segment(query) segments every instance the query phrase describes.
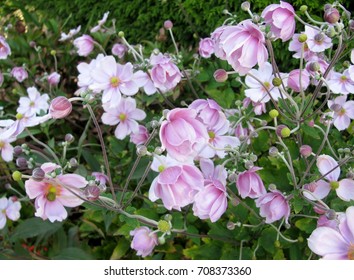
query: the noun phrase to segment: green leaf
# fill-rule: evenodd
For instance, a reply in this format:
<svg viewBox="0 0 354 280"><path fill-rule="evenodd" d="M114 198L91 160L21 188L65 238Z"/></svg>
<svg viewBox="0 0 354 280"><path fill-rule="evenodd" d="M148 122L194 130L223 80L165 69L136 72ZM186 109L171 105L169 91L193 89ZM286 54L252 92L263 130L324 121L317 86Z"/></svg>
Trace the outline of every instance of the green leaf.
<svg viewBox="0 0 354 280"><path fill-rule="evenodd" d="M38 218L31 218L24 221L16 227L15 231L14 232L11 237L11 240L24 239L46 234L47 235L51 235L53 234L62 227L62 223L57 222L53 223L52 223L48 221L43 221L42 219Z"/></svg>
<svg viewBox="0 0 354 280"><path fill-rule="evenodd" d="M265 228L267 229L263 230L261 236L259 240L259 244L268 252L272 254L276 253L275 252L275 248L274 243L276 240L276 235L277 235L276 231L272 228Z"/></svg>
<svg viewBox="0 0 354 280"><path fill-rule="evenodd" d="M97 158L91 151L84 149L82 150L82 154L86 162L88 163L92 170L100 170L100 164L97 159Z"/></svg>
<svg viewBox="0 0 354 280"><path fill-rule="evenodd" d="M111 254L110 260L117 260L122 258L126 253L129 250L130 246L130 242L124 238L120 238L117 245L113 251L112 256Z"/></svg>
<svg viewBox="0 0 354 280"><path fill-rule="evenodd" d="M183 250L184 255L194 260L220 259L222 252L222 247L223 243L218 241L214 241L202 245L200 246L196 246L196 245L190 248L186 249Z"/></svg>
<svg viewBox="0 0 354 280"><path fill-rule="evenodd" d="M56 260L90 260L94 258L89 254L83 250L79 248L73 247L63 249L58 255L57 255L51 258L53 259Z"/></svg>
<svg viewBox="0 0 354 280"><path fill-rule="evenodd" d="M304 218L300 219L295 222L295 226L301 230L309 234L313 232L313 231L316 227L316 221L313 219L307 218Z"/></svg>
<svg viewBox="0 0 354 280"><path fill-rule="evenodd" d="M305 203L303 199L299 197L295 197L292 201L292 205L295 213L296 214L300 213L303 208L305 204Z"/></svg>

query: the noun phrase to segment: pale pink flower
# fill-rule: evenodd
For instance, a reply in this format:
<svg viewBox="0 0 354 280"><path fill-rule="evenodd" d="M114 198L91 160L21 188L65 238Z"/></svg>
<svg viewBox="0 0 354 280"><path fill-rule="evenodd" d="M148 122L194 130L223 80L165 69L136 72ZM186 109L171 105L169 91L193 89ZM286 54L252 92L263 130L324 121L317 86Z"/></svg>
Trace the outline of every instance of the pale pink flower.
<svg viewBox="0 0 354 280"><path fill-rule="evenodd" d="M57 85L59 83L61 75L56 72L54 72L50 74L47 78L49 84L52 85Z"/></svg>
<svg viewBox="0 0 354 280"><path fill-rule="evenodd" d="M327 155L320 155L317 159L316 164L320 173L324 178L328 180L329 183L325 182L322 182L322 188L332 189L335 190L338 197L343 200L346 201L354 200L354 179L343 179L339 181L337 180L339 179L341 170L338 164L331 156Z"/></svg>
<svg viewBox="0 0 354 280"><path fill-rule="evenodd" d="M0 230L4 228L6 224L6 220L9 219L13 221L17 221L20 217L20 214L21 204L18 200L13 197L11 197L8 199L4 197L0 199Z"/></svg>
<svg viewBox="0 0 354 280"><path fill-rule="evenodd" d="M197 110L176 108L168 112L166 120L162 122L160 129L160 138L162 145L172 157L182 162L197 156L200 151L205 145L209 139L207 129L203 123L196 119L197 115Z"/></svg>
<svg viewBox="0 0 354 280"><path fill-rule="evenodd" d="M244 75L256 65L262 66L264 62L266 62L268 58L268 52L265 46L265 39L264 34L260 31L259 27L250 20L244 20L236 26L228 26L224 27L220 36L220 46L225 53L228 62L240 75Z"/></svg>
<svg viewBox="0 0 354 280"><path fill-rule="evenodd" d="M13 160L13 147L10 143L14 142L16 139L16 137L12 134L14 133L13 129L8 129L0 129L0 145L1 157L5 162L9 162Z"/></svg>
<svg viewBox="0 0 354 280"><path fill-rule="evenodd" d="M72 105L70 101L65 97L64 96L60 96L53 99L50 104L49 111L50 116L55 119L61 119L66 117L71 113L72 109Z"/></svg>
<svg viewBox="0 0 354 280"><path fill-rule="evenodd" d="M256 102L252 101L251 100L249 97L246 97L243 101L243 107L246 108L251 104L253 108L254 113L257 115L263 115L261 114L266 113L266 103L265 103L261 101Z"/></svg>
<svg viewBox="0 0 354 280"><path fill-rule="evenodd" d="M110 107L116 107L120 103L121 95L122 94L130 96L136 94L139 90L138 84L134 81L133 66L130 62L124 65L118 64L113 56L107 56L99 60L98 66L91 70L91 76L93 79L93 83L88 87L95 92L103 90L102 103L109 103Z"/></svg>
<svg viewBox="0 0 354 280"><path fill-rule="evenodd" d="M215 56L223 60L226 60L226 56L225 51L224 51L220 42L220 37L222 33L227 26L220 26L222 27L218 27L211 35L211 38L214 42L214 52Z"/></svg>
<svg viewBox="0 0 354 280"><path fill-rule="evenodd" d="M330 191L330 187L328 183L326 181L322 180L317 180L319 181L308 183L310 184L305 184L303 187L303 195L307 198L311 200L320 200L324 198L328 195Z"/></svg>
<svg viewBox="0 0 354 280"><path fill-rule="evenodd" d="M15 67L11 70L10 74L20 83L24 81L24 80L28 78L28 74L26 70L22 67Z"/></svg>
<svg viewBox="0 0 354 280"><path fill-rule="evenodd" d="M106 184L109 180L108 176L101 172L92 172L92 176L96 177L95 178L95 180L99 181L100 184Z"/></svg>
<svg viewBox="0 0 354 280"><path fill-rule="evenodd" d="M199 43L199 53L201 57L206 58L210 58L211 56L214 52L214 41L210 38L203 38L205 39L201 39Z"/></svg>
<svg viewBox="0 0 354 280"><path fill-rule="evenodd" d="M88 35L83 35L80 37L76 38L73 42L74 45L77 49L77 53L81 56L87 56L93 51L94 47L94 41L92 37Z"/></svg>
<svg viewBox="0 0 354 280"><path fill-rule="evenodd" d="M248 129L243 127L242 123L240 123L236 126L235 131L235 136L241 141L245 140L248 136L249 134ZM250 139L248 139L248 144L250 143Z"/></svg>
<svg viewBox="0 0 354 280"><path fill-rule="evenodd" d="M71 29L68 34L67 34L63 32L61 34L61 39L60 37L59 41L65 41L70 39L74 36L79 33L81 29L81 25L74 29Z"/></svg>
<svg viewBox="0 0 354 280"><path fill-rule="evenodd" d="M117 107L112 108L108 106L104 106L105 111L102 116L102 123L110 125L118 125L115 130L115 136L119 139L123 139L132 133L137 133L139 130L139 126L137 121L141 121L146 117L146 113L142 110L136 108L136 100L130 97L126 98L122 98L120 102Z"/></svg>
<svg viewBox="0 0 354 280"><path fill-rule="evenodd" d="M6 41L6 39L2 36L0 34L0 59L6 59L10 54L11 56L11 51L10 47Z"/></svg>
<svg viewBox="0 0 354 280"><path fill-rule="evenodd" d="M88 183L83 176L75 174L60 174L53 178L48 175L43 180L39 182L29 178L25 183L26 192L30 199L35 199L35 205L36 211L35 216L40 217L44 220L48 219L52 222L57 221L63 221L67 216L67 210L63 207L75 207L81 205L84 201L76 196L81 194L81 188L84 188ZM59 168L58 165L51 163L45 163L41 165L41 168L47 175ZM74 191L77 195L73 194Z"/></svg>
<svg viewBox="0 0 354 280"><path fill-rule="evenodd" d="M280 38L284 42L292 38L295 30L295 21L294 17L295 13L294 8L290 4L286 2L280 1L280 4L272 4L266 7L262 12L261 17L264 18L266 24L269 24L271 28L271 32L275 35L276 38Z"/></svg>
<svg viewBox="0 0 354 280"><path fill-rule="evenodd" d="M336 229L326 226L319 227L314 230L308 239L308 245L311 250L316 254L322 257L322 259L333 260L354 260L354 207L352 206L347 209L345 215L339 215L339 224Z"/></svg>
<svg viewBox="0 0 354 280"><path fill-rule="evenodd" d="M144 144L149 137L149 135L148 131L145 126L141 125L139 125L139 128L137 132L135 133L131 133L130 136L130 142L134 143L135 145L139 145Z"/></svg>
<svg viewBox="0 0 354 280"><path fill-rule="evenodd" d="M327 61L322 57L322 55L315 54L309 59L308 60L305 67L308 72L311 76L314 76L319 73L324 74L327 69L329 65ZM319 70L315 71L313 71L312 67L312 63L316 63L319 67ZM327 76L327 80L331 78L331 73L333 73L333 71L331 71ZM317 80L313 80L312 82L315 86L318 82Z"/></svg>
<svg viewBox="0 0 354 280"><path fill-rule="evenodd" d="M195 195L194 200L193 209L194 215L199 217L201 219L206 219L210 218L211 222L216 222L227 209L227 203L226 182L227 172L220 164L214 168L213 161L204 159L200 161L200 166L204 176L204 187Z"/></svg>
<svg viewBox="0 0 354 280"><path fill-rule="evenodd" d="M31 88L27 88L28 97L21 97L19 100L19 107L17 108L17 112L25 115L30 116L41 113L41 111L47 112L49 106L48 102L49 98L48 94L45 94L41 95L38 90L34 87L29 87Z"/></svg>
<svg viewBox="0 0 354 280"><path fill-rule="evenodd" d="M104 14L104 15L102 19L98 21L98 25L97 25L90 30L91 33L97 32L97 31L101 30L102 25L104 25L107 20L108 16L110 12L109 11L105 13Z"/></svg>
<svg viewBox="0 0 354 280"><path fill-rule="evenodd" d="M336 128L340 131L345 129L349 127L352 118L353 120L354 118L354 100L346 101L347 95L342 95L344 96L339 96L333 100L329 100L328 103L328 107L334 112L333 115L333 123Z"/></svg>
<svg viewBox="0 0 354 280"><path fill-rule="evenodd" d="M158 241L157 234L151 231L148 227L144 226L142 226L130 232L130 235L134 237L131 244L131 248L137 251L137 256L140 256L145 257L151 254L152 253L155 246L158 245Z"/></svg>
<svg viewBox="0 0 354 280"><path fill-rule="evenodd" d="M290 207L288 202L286 198L280 191L276 190L270 190L272 191L263 195L255 200L257 208L260 208L260 215L266 219L265 223L272 223L283 218L284 218L286 223L290 215Z"/></svg>
<svg viewBox="0 0 354 280"><path fill-rule="evenodd" d="M141 70L138 70L134 75L134 79L136 83L137 83L139 87L143 87L144 91L147 95L151 95L157 92L157 90L154 84L149 75Z"/></svg>
<svg viewBox="0 0 354 280"><path fill-rule="evenodd" d="M153 81L155 87L159 89L160 91L164 93L171 90L175 88L180 81L182 77L181 73L177 66L172 62L171 58L160 53L158 55L152 54L150 58L150 62L152 66L150 73L151 80Z"/></svg>
<svg viewBox="0 0 354 280"><path fill-rule="evenodd" d="M149 199L154 202L154 201L161 199L166 209L170 210L172 209L181 210L181 208L194 202L195 195L203 188L204 184L203 176L200 170L196 166L184 164L184 165L171 166L164 169L164 166L158 168L161 173L153 180L149 192Z"/></svg>
<svg viewBox="0 0 354 280"><path fill-rule="evenodd" d="M85 91L94 81L94 79L91 73L99 65L101 60L105 57L103 54L99 54L96 58L91 60L90 63L82 62L78 64L77 68L80 74L78 76L78 86L84 89Z"/></svg>
<svg viewBox="0 0 354 280"><path fill-rule="evenodd" d="M301 79L300 76L300 69L294 69L296 70L292 70L289 74L287 82L288 87L292 89L295 92L299 92L302 90L306 90L310 83L310 76L307 70L305 69L304 68L301 72ZM301 87L300 84L300 78L301 80Z"/></svg>
<svg viewBox="0 0 354 280"><path fill-rule="evenodd" d="M125 54L128 50L128 48L123 44L122 44L117 43L113 45L112 50L112 54L118 56L119 58L123 58Z"/></svg>
<svg viewBox="0 0 354 280"><path fill-rule="evenodd" d="M354 81L354 65L352 65L348 68L348 72L351 80ZM353 54L354 54L353 50L352 52L352 56L354 56ZM352 63L354 63L353 61ZM353 59L354 61L354 58Z"/></svg>
<svg viewBox="0 0 354 280"><path fill-rule="evenodd" d="M264 186L263 182L259 175L256 173L257 171L263 169L259 167L252 167L252 168L243 172L238 175L236 183L236 186L241 197L244 198L248 197L253 198L257 198L265 194L266 194L266 190Z"/></svg>
<svg viewBox="0 0 354 280"><path fill-rule="evenodd" d="M306 25L305 28L305 34L307 35L307 39L306 42L308 46L310 51L318 53L318 52L322 52L332 46L332 41L323 31L319 31L313 28Z"/></svg>
<svg viewBox="0 0 354 280"><path fill-rule="evenodd" d="M303 56L304 60L307 61L311 59L312 57L316 55L316 53L311 51L308 46L306 42L304 43L299 42L299 36L302 34L294 34L289 44L289 51L292 51L296 53L292 56L295 58L301 58L302 46L303 45L304 45Z"/></svg>
<svg viewBox="0 0 354 280"><path fill-rule="evenodd" d="M339 73L334 71L332 72L330 77L327 81L328 84L330 88L333 93L341 94L345 94L354 93L354 81L350 78L350 74L347 68L343 73Z"/></svg>
<svg viewBox="0 0 354 280"><path fill-rule="evenodd" d="M258 70L253 69L248 72L252 75L246 75L245 82L248 87L245 91L245 95L250 98L254 102L260 102L265 103L269 101L271 96L273 100L277 101L281 96L280 92L278 87L273 87L272 81L275 77L273 74L273 70L272 66L269 62L265 62ZM259 81L258 81L251 76L255 76ZM286 85L286 80L284 80L284 84ZM284 99L286 97L283 95Z"/></svg>
<svg viewBox="0 0 354 280"><path fill-rule="evenodd" d="M338 227L339 223L337 219L333 219L331 220L326 217L326 215L321 215L317 221L317 227L327 227L335 229L339 228Z"/></svg>

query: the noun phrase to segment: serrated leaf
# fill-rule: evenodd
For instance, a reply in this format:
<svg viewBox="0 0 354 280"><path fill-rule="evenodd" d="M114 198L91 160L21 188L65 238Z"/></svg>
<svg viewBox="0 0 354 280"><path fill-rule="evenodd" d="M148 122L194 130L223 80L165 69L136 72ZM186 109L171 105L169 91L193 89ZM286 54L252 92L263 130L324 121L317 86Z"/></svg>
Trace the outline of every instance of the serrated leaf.
<svg viewBox="0 0 354 280"><path fill-rule="evenodd" d="M313 219L307 218L304 218L300 219L295 222L295 226L301 230L309 234L313 232L313 231L316 227L316 221Z"/></svg>

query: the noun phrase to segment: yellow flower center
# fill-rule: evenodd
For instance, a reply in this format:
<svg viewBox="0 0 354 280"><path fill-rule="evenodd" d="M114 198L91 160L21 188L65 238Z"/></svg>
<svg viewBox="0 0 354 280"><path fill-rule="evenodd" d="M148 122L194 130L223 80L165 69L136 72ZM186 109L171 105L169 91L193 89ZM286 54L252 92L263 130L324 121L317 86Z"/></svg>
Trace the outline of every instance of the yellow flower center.
<svg viewBox="0 0 354 280"><path fill-rule="evenodd" d="M208 141L213 141L215 137L215 133L212 131L208 131L208 136L209 134L210 140Z"/></svg>
<svg viewBox="0 0 354 280"><path fill-rule="evenodd" d="M29 107L33 107L35 104L34 100L33 102L32 100L29 105L31 106Z"/></svg>
<svg viewBox="0 0 354 280"><path fill-rule="evenodd" d="M60 193L60 187L58 186L56 186L52 184L47 184L46 189L46 197L48 201L54 201L56 198Z"/></svg>
<svg viewBox="0 0 354 280"><path fill-rule="evenodd" d="M117 88L115 87L119 87L118 86L120 82L120 81L118 77L112 77L110 80L111 86Z"/></svg>
<svg viewBox="0 0 354 280"><path fill-rule="evenodd" d="M5 146L5 142L4 141L0 141L0 149L4 147Z"/></svg>
<svg viewBox="0 0 354 280"><path fill-rule="evenodd" d="M158 168L159 173L160 172L163 172L165 169L166 168L162 165L161 164Z"/></svg>
<svg viewBox="0 0 354 280"><path fill-rule="evenodd" d="M269 82L264 82L263 86L264 85L267 89L270 89L271 85Z"/></svg>
<svg viewBox="0 0 354 280"><path fill-rule="evenodd" d="M125 121L127 117L126 114L122 113L119 115L119 117L120 121L124 122Z"/></svg>
<svg viewBox="0 0 354 280"><path fill-rule="evenodd" d="M343 83L344 82L347 80L347 77L343 75L340 77L340 79Z"/></svg>
<svg viewBox="0 0 354 280"><path fill-rule="evenodd" d="M339 186L339 182L335 181L331 181L333 182L330 182L330 187L331 185L332 190L336 190Z"/></svg>
<svg viewBox="0 0 354 280"><path fill-rule="evenodd" d="M354 244L351 243L349 248L348 253L347 255L349 260L354 260Z"/></svg>

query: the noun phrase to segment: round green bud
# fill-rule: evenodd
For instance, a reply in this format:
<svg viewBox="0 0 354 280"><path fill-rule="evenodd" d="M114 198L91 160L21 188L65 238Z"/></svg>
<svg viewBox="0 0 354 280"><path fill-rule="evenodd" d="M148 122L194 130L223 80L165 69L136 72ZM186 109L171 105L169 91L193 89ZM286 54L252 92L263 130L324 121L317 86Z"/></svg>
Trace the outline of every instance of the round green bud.
<svg viewBox="0 0 354 280"><path fill-rule="evenodd" d="M307 35L303 33L304 34L300 34L298 38L298 41L301 43L303 43L307 41Z"/></svg>
<svg viewBox="0 0 354 280"><path fill-rule="evenodd" d="M281 241L277 240L274 242L274 246L277 248L280 248L281 246L280 242Z"/></svg>
<svg viewBox="0 0 354 280"><path fill-rule="evenodd" d="M308 8L306 5L302 5L300 8L301 13L302 12L306 12Z"/></svg>
<svg viewBox="0 0 354 280"><path fill-rule="evenodd" d="M289 128L287 127L286 127L282 129L281 132L281 136L284 138L286 138L290 136L291 132Z"/></svg>
<svg viewBox="0 0 354 280"><path fill-rule="evenodd" d="M162 236L158 238L158 243L161 245L165 244L165 238Z"/></svg>
<svg viewBox="0 0 354 280"><path fill-rule="evenodd" d="M119 31L118 34L119 37L122 38L124 37L124 32L123 31Z"/></svg>
<svg viewBox="0 0 354 280"><path fill-rule="evenodd" d="M274 78L273 78L272 82L273 86L277 87L281 85L282 84L282 80L280 78L276 77Z"/></svg>
<svg viewBox="0 0 354 280"><path fill-rule="evenodd" d="M304 243L304 238L301 236L298 237L298 242L302 243L303 241Z"/></svg>
<svg viewBox="0 0 354 280"><path fill-rule="evenodd" d="M18 171L14 171L16 172L13 172L12 177L14 181L21 181L22 177L22 173Z"/></svg>
<svg viewBox="0 0 354 280"><path fill-rule="evenodd" d="M275 118L279 116L279 112L275 109L272 109L269 113L269 115L271 118Z"/></svg>
<svg viewBox="0 0 354 280"><path fill-rule="evenodd" d="M164 217L165 220L168 221L172 221L172 217L173 219L172 215L168 214L167 213Z"/></svg>
<svg viewBox="0 0 354 280"><path fill-rule="evenodd" d="M158 230L159 230L164 233L167 233L171 231L171 227L169 222L165 220L160 220L158 223Z"/></svg>
<svg viewBox="0 0 354 280"><path fill-rule="evenodd" d="M55 50L51 50L50 53L53 57L54 56L56 55L56 51Z"/></svg>

